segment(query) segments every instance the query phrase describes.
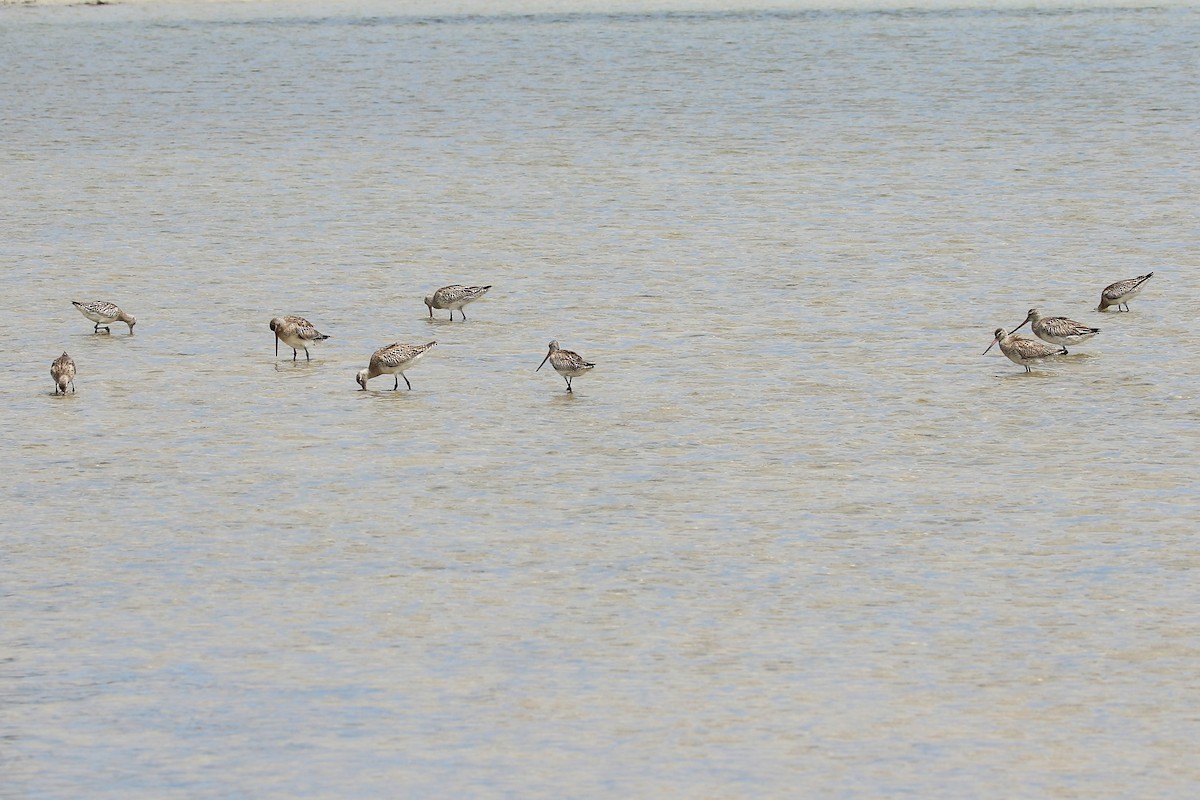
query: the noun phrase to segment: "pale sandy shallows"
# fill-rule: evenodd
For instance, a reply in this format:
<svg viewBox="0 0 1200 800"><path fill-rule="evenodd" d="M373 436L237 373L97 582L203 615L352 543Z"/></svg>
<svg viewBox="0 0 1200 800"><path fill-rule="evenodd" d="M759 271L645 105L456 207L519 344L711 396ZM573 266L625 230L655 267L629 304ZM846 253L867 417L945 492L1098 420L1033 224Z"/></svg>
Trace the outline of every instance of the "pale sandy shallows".
<svg viewBox="0 0 1200 800"><path fill-rule="evenodd" d="M501 3L490 0L414 0L410 3L391 0L0 0L0 6L44 7L49 6L154 6L177 7L212 5L277 7L291 14L302 13L307 10L327 12L331 10L350 12L357 10L376 12L385 9L390 13L410 15L504 14L595 12L617 13L727 9L729 4L720 0L507 0ZM943 8L1007 8L1028 6L1025 0L866 0L758 0L747 6L759 10L803 9L910 8L936 9ZM1066 1L1050 4L1065 7L1121 7L1126 0L1089 0L1081 2ZM1170 7L1187 5L1190 0L1167 0L1157 6Z"/></svg>

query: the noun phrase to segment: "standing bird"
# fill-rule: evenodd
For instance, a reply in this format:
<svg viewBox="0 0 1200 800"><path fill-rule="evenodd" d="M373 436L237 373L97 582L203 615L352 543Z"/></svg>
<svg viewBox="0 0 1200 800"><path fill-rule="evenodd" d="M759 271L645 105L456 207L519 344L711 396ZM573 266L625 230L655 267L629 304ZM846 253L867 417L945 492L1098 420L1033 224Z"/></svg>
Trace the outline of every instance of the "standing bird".
<svg viewBox="0 0 1200 800"><path fill-rule="evenodd" d="M436 345L436 340L423 345L409 345L394 343L379 349L371 356L368 368L359 371L355 379L363 390L367 390L367 383L370 379L383 374L391 374L396 375L394 390L398 389L399 378L404 377L408 389L412 390L411 383L403 373L412 366L427 352Z"/></svg>
<svg viewBox="0 0 1200 800"><path fill-rule="evenodd" d="M1031 329L1036 336L1046 342L1063 346L1063 354L1067 353L1065 345L1069 344L1073 345L1087 340L1099 333L1100 329L1087 326L1064 317L1043 317L1038 309L1034 308L1029 310L1025 321L1011 331L1010 334L1014 334L1027 324L1031 323Z"/></svg>
<svg viewBox="0 0 1200 800"><path fill-rule="evenodd" d="M462 307L482 297L492 286L474 286L452 285L438 289L431 297L425 297L424 302L428 306L430 318L433 319L433 309L450 309L450 320L453 320L453 311L458 309L464 321L466 317Z"/></svg>
<svg viewBox="0 0 1200 800"><path fill-rule="evenodd" d="M1114 283L1106 287L1102 292L1100 303L1096 310L1102 312L1114 305L1121 311L1121 305L1125 306L1125 311L1129 310L1127 302L1139 294L1144 284L1155 274L1151 272L1144 275Z"/></svg>
<svg viewBox="0 0 1200 800"><path fill-rule="evenodd" d="M293 360L297 360L299 349L304 349L306 353L306 360L311 360L308 349L309 345L325 340L331 337L320 333L308 320L300 316L289 315L274 318L270 321L269 328L276 334L275 352L278 357L278 346L280 339L288 346L292 347L294 355Z"/></svg>
<svg viewBox="0 0 1200 800"><path fill-rule="evenodd" d="M549 342L549 351L535 372L540 370L548 359L552 366L565 380L567 384L566 392L573 392L570 379L584 374L594 368L595 364L585 360L575 352L561 349L557 340Z"/></svg>
<svg viewBox="0 0 1200 800"><path fill-rule="evenodd" d="M997 328L994 334L994 340L984 353L990 351L991 347L999 343L1001 351L1009 360L1018 365L1024 366L1027 373L1031 371L1029 364L1050 356L1066 354L1066 349L1062 347L1051 347L1036 341L1018 336L1012 335L1003 328Z"/></svg>
<svg viewBox="0 0 1200 800"><path fill-rule="evenodd" d="M129 333L132 334L136 318L123 312L120 308L111 302L95 301L83 303L76 301L72 301L73 305L88 319L95 323L94 332L97 333L101 325L105 326L106 332L111 332L108 326L114 322L125 322L129 327Z"/></svg>
<svg viewBox="0 0 1200 800"><path fill-rule="evenodd" d="M73 393L75 391L74 380L76 373L76 367L72 358L65 351L62 355L53 361L50 368L50 374L56 385L55 395L65 394L69 384Z"/></svg>

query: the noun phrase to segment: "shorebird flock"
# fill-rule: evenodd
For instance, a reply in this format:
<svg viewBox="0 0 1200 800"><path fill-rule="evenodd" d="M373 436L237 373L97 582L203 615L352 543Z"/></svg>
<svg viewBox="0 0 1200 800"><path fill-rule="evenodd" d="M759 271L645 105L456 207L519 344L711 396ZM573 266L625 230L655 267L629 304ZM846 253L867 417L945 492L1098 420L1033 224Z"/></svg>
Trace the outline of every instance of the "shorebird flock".
<svg viewBox="0 0 1200 800"><path fill-rule="evenodd" d="M1061 316L1045 317L1038 308L1030 308L1023 322L1011 330L997 328L985 354L996 344L1009 360L1032 373L1031 365L1049 357L1069 354L1067 347L1085 342L1100 333L1100 329ZM412 385L405 373L436 345L436 340L423 344L393 343L380 348L370 356L368 366L357 373L356 381L363 391L371 379L383 375L394 376L394 391L402 377L411 392ZM307 361L311 361L310 347L330 339L302 316L286 315L272 318L268 327L275 335L275 351L278 358L280 341L293 350L293 361L298 360L299 351L304 350ZM447 310L452 322L455 310L466 321L464 307L484 296L492 286L468 286L455 284L441 288L423 299L432 320L435 310ZM539 371L548 362L566 383L566 392L573 393L572 380L592 370L596 366L575 352L563 349L555 339L549 343L547 354L534 372ZM133 334L137 319L109 301L71 301L81 314L94 323L94 333L99 334L102 326L106 334L111 334L111 323L121 322L127 324L129 336ZM1119 311L1129 311L1128 303L1139 294L1154 272L1113 283L1103 289L1096 311L1103 312L1114 306ZM55 396L75 392L76 364L68 353L64 352L51 363L50 373L55 385ZM1028 324L1039 341L1018 336L1016 332Z"/></svg>
<svg viewBox="0 0 1200 800"><path fill-rule="evenodd" d="M370 379L383 375L394 375L393 390L397 390L400 378L404 379L409 391L413 388L405 373L436 345L436 340L423 344L406 344L395 342L380 348L371 355L368 366L357 373L356 381L363 391ZM302 316L286 315L272 318L268 327L275 335L275 353L278 358L280 341L293 350L293 361L298 360L298 352L304 350L307 362L312 360L309 348L330 338ZM424 300L432 320L435 309L448 310L452 322L454 311L458 311L465 322L464 307L485 295L492 286L451 285L440 288ZM128 334L133 335L136 319L111 302L98 301L86 302L73 301L73 305L89 320L94 322L94 333L99 334L102 326L106 334L111 334L110 323L121 322L128 324ZM596 367L576 353L560 348L557 341L550 341L548 354L534 371L538 372L547 360L566 382L566 392L573 392L571 381ZM64 352L51 364L51 376L55 383L55 395L66 395L68 386L73 394L76 365L68 353Z"/></svg>
<svg viewBox="0 0 1200 800"><path fill-rule="evenodd" d="M1028 311L1025 321L1010 331L1003 328L996 328L992 342L984 352L985 356L998 343L1002 353L1013 363L1024 367L1026 372L1032 372L1031 365L1049 357L1069 354L1066 345L1079 344L1097 335L1101 329L1088 326L1065 317L1044 317L1036 307ZM1102 313L1112 306L1129 311L1128 301L1137 296L1154 273L1150 273L1111 284L1103 289L1097 311ZM1034 335L1047 344L1015 335L1025 324L1030 324Z"/></svg>

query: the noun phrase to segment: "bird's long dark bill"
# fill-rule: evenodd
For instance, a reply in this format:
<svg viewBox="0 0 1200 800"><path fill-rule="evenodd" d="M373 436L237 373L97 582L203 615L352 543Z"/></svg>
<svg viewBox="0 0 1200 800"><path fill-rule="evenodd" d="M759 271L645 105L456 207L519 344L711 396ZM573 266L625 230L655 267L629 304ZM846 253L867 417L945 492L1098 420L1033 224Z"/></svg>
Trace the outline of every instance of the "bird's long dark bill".
<svg viewBox="0 0 1200 800"><path fill-rule="evenodd" d="M550 353L548 353L546 357L543 360L535 372L540 371L541 367L545 364L549 357Z"/></svg>
<svg viewBox="0 0 1200 800"><path fill-rule="evenodd" d="M995 344L999 341L999 337L993 339L993 342L989 346L984 352L984 354L987 354L993 346L997 345Z"/></svg>
<svg viewBox="0 0 1200 800"><path fill-rule="evenodd" d="M1009 332L1010 335L1014 334L1023 327L1030 321L1028 319Z"/></svg>
<svg viewBox="0 0 1200 800"><path fill-rule="evenodd" d="M276 358L278 355L278 347L279 339L277 335L275 342L275 352Z"/></svg>

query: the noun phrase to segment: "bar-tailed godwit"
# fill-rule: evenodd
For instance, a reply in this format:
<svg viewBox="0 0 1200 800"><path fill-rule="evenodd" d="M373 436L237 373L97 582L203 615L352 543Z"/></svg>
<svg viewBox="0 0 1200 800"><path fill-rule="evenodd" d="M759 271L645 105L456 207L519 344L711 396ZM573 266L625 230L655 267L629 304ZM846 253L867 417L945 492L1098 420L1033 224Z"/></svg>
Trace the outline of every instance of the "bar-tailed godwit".
<svg viewBox="0 0 1200 800"><path fill-rule="evenodd" d="M427 352L436 345L436 340L423 345L409 345L394 343L379 349L371 356L368 368L357 372L356 380L363 390L367 390L367 383L370 379L383 374L392 374L396 376L394 390L398 388L399 378L403 376L410 391L412 385L403 373L412 366Z"/></svg>
<svg viewBox="0 0 1200 800"><path fill-rule="evenodd" d="M1121 305L1125 306L1125 311L1129 310L1127 302L1138 295L1146 282L1155 274L1151 272L1144 275L1114 283L1106 287L1102 292L1100 303L1096 310L1102 312L1115 305L1121 311Z"/></svg>
<svg viewBox="0 0 1200 800"><path fill-rule="evenodd" d="M1036 336L1046 342L1063 346L1063 355L1067 352L1065 346L1069 344L1074 345L1087 340L1099 333L1100 329L1087 326L1064 317L1043 317L1037 308L1029 309L1026 320L1009 333L1014 334L1027 324L1031 324L1031 329Z"/></svg>
<svg viewBox="0 0 1200 800"><path fill-rule="evenodd" d="M482 297L492 286L475 286L451 285L439 289L431 296L423 299L428 308L430 317L432 320L434 309L448 309L453 320L453 310L458 310L465 321L466 317L462 307Z"/></svg>
<svg viewBox="0 0 1200 800"><path fill-rule="evenodd" d="M565 380L567 384L566 392L573 392L571 384L572 378L582 375L594 368L595 364L587 361L575 352L561 349L557 340L550 342L548 353L535 372L540 370L548 359L552 366Z"/></svg>
<svg viewBox="0 0 1200 800"><path fill-rule="evenodd" d="M992 346L998 343L1002 352L1009 360L1018 365L1024 366L1026 372L1032 372L1030 364L1050 356L1065 354L1067 349L1060 347L1052 347L1037 341L1013 335L1003 328L995 329L993 343L984 352L985 356Z"/></svg>
<svg viewBox="0 0 1200 800"><path fill-rule="evenodd" d="M64 351L62 355L53 361L50 368L50 373L56 385L55 394L65 394L69 384L71 391L75 392L74 381L76 373L76 366L71 357Z"/></svg>
<svg viewBox="0 0 1200 800"><path fill-rule="evenodd" d="M99 301L84 302L72 301L73 305L88 319L95 323L94 332L98 333L99 327L103 325L107 332L111 332L108 326L115 322L125 322L128 326L131 335L136 322L136 318L123 312L120 308L111 302Z"/></svg>
<svg viewBox="0 0 1200 800"><path fill-rule="evenodd" d="M311 360L308 349L310 345L331 338L321 333L304 317L292 315L273 318L268 325L276 335L275 348L276 357L278 354L278 345L280 340L293 349L293 361L297 360L299 349L304 349L306 353L306 360Z"/></svg>

